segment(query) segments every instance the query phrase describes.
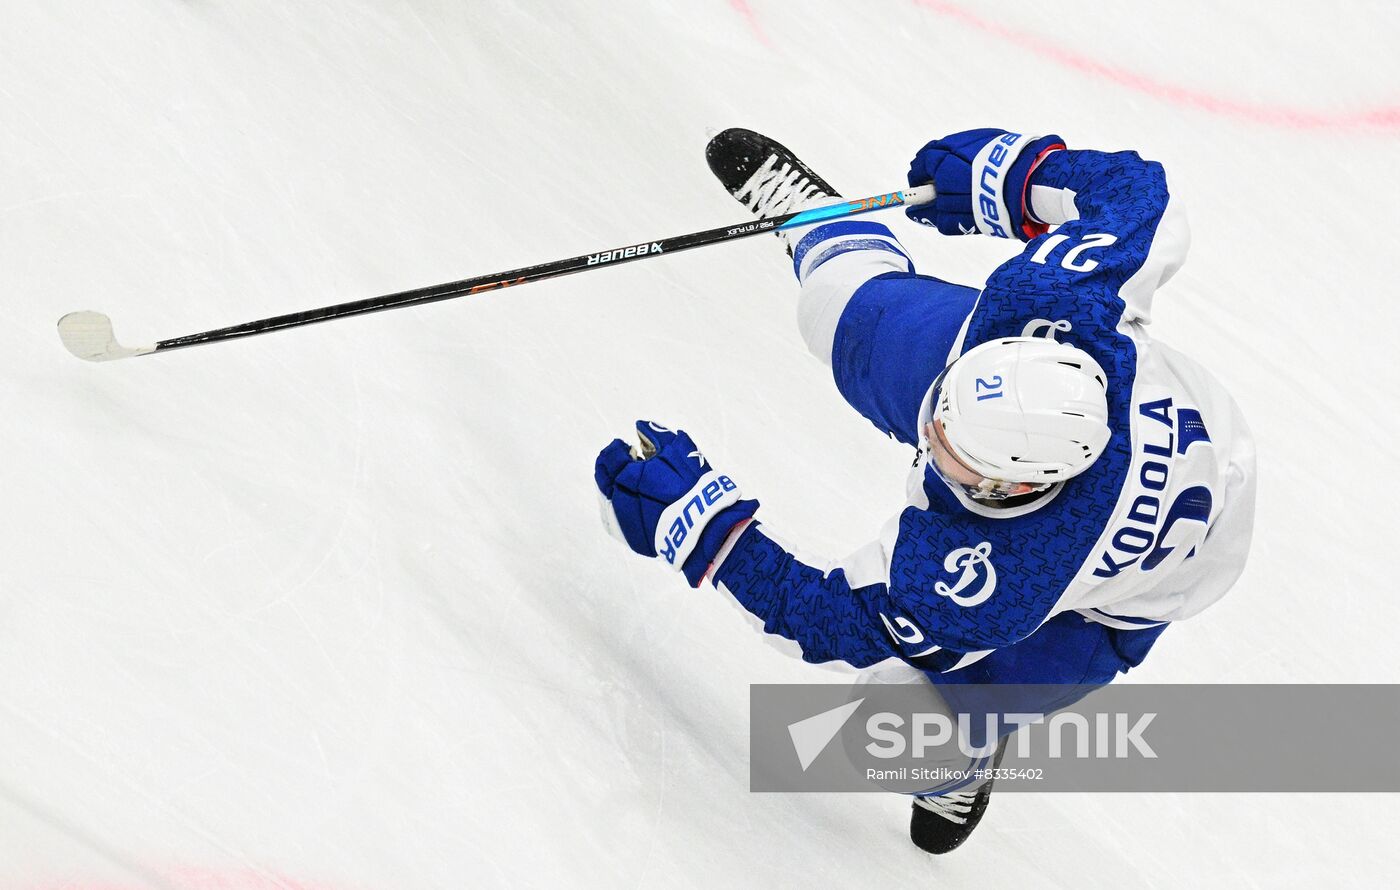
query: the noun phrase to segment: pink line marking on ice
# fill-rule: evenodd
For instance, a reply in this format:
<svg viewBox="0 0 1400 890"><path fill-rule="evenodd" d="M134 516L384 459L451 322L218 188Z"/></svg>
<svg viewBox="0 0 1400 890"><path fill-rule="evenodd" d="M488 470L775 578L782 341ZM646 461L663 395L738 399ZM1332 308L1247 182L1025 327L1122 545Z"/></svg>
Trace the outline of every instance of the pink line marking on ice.
<svg viewBox="0 0 1400 890"><path fill-rule="evenodd" d="M281 874L262 873L248 869L221 870L185 867L154 870L152 874L182 890L347 890L326 884L293 879ZM31 890L136 890L148 886L146 882L136 884L124 882L69 880L59 882L31 885Z"/></svg>
<svg viewBox="0 0 1400 890"><path fill-rule="evenodd" d="M746 0L729 0L730 7L742 16L752 32L761 44L768 47L772 46L771 42L760 24L754 11Z"/></svg>
<svg viewBox="0 0 1400 890"><path fill-rule="evenodd" d="M1362 110L1333 113L1241 101L1170 83L1075 52L1031 33L1016 30L978 15L946 0L914 0L916 5L990 34L1072 70L1109 80L1122 86L1173 104L1246 121L1297 130L1334 129L1400 130L1400 106L1383 106Z"/></svg>

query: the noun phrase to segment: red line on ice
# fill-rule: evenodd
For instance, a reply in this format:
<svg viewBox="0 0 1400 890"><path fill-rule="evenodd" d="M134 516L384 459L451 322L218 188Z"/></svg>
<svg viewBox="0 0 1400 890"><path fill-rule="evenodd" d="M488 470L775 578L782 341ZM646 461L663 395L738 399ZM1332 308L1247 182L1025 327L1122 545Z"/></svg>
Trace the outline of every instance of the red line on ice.
<svg viewBox="0 0 1400 890"><path fill-rule="evenodd" d="M742 16L760 43L766 46L771 46L771 43L758 21L756 15L747 0L729 0L730 6Z"/></svg>
<svg viewBox="0 0 1400 890"><path fill-rule="evenodd" d="M913 0L917 5L1000 38L1070 69L1112 81L1120 85L1174 104L1198 109L1211 113L1264 124L1300 130L1327 129L1367 129L1400 130L1400 106L1386 106L1347 112L1331 113L1241 101L1162 81L1137 72L1105 63L1055 44L1038 36L1011 28L978 15L946 0ZM732 0L737 6L743 0Z"/></svg>

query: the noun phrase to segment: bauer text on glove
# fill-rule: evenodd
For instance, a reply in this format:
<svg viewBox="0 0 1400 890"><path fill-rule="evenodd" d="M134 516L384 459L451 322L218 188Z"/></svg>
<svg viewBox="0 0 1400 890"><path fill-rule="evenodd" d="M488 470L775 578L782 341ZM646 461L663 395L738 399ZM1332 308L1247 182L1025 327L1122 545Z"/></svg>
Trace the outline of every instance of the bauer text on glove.
<svg viewBox="0 0 1400 890"><path fill-rule="evenodd" d="M682 570L691 586L699 586L733 526L753 516L759 502L742 499L738 486L726 475L714 469L686 432L673 431L652 422L638 421L635 428L640 442L638 449L617 438L602 450L595 465L595 481L614 514L625 541L638 554L657 557L672 568Z"/></svg>
<svg viewBox="0 0 1400 890"><path fill-rule="evenodd" d="M1066 147L1059 136L1034 137L992 128L982 128L955 133L929 143L919 150L911 162L908 178L910 186L934 183L937 195L933 203L907 207L906 214L914 221L933 226L946 235L979 233L1028 241L1047 229L1027 214L1025 204L1029 180L1035 168L1047 152Z"/></svg>

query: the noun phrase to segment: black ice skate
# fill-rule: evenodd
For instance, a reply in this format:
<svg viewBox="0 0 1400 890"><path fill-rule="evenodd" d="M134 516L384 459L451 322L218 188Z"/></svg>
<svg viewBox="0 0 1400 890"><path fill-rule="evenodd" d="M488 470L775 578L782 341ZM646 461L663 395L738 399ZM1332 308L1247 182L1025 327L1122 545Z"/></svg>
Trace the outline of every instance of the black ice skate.
<svg viewBox="0 0 1400 890"><path fill-rule="evenodd" d="M994 780L990 779L969 789L936 796L916 796L913 801L910 828L910 840L922 850L932 854L942 854L952 851L962 844L978 825L988 806ZM993 760L993 769L1000 764L1005 748L1004 739Z"/></svg>
<svg viewBox="0 0 1400 890"><path fill-rule="evenodd" d="M713 137L706 148L706 157L711 170L730 193L761 219L765 219L835 202L842 196L785 147L773 139L743 128L730 128Z"/></svg>

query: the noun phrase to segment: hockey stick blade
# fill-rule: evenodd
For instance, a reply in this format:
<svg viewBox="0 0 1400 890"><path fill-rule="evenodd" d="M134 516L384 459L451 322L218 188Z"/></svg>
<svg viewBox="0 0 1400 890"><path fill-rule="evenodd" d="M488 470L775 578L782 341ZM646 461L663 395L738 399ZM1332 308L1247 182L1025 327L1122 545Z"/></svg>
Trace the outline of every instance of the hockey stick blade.
<svg viewBox="0 0 1400 890"><path fill-rule="evenodd" d="M157 349L154 345L131 348L122 346L116 341L110 319L104 314L91 311L79 311L64 315L58 322L59 335L66 349L78 358L94 362L107 361L152 353Z"/></svg>

